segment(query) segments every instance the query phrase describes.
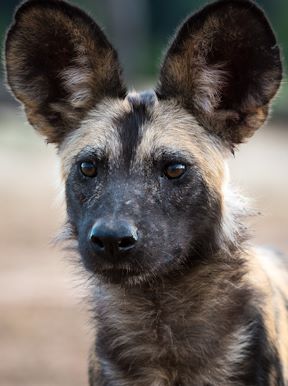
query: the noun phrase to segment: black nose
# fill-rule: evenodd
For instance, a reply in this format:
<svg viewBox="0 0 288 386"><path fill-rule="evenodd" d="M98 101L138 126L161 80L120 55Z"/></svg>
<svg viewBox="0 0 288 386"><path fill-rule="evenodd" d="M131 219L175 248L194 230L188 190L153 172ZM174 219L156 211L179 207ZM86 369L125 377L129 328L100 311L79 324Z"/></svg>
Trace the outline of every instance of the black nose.
<svg viewBox="0 0 288 386"><path fill-rule="evenodd" d="M137 235L137 231L136 227L132 224L126 221L122 221L98 220L93 226L91 231L89 237L94 249L99 253L105 254L109 257L114 257L129 251L134 248L138 238Z"/></svg>

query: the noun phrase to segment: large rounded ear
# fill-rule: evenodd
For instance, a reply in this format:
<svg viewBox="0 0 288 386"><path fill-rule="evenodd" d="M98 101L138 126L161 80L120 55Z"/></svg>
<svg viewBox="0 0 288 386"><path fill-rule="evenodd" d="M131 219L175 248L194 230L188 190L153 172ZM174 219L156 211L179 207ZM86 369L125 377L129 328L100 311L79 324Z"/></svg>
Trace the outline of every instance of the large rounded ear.
<svg viewBox="0 0 288 386"><path fill-rule="evenodd" d="M24 104L28 119L34 127L47 137L48 142L60 143L68 132L75 129L88 111L104 97L124 97L126 92L121 80L121 69L118 62L117 54L99 27L89 16L79 9L63 1L57 0L31 0L26 2L16 11L14 23L7 34L6 47L6 59L7 81L16 97Z"/></svg>
<svg viewBox="0 0 288 386"><path fill-rule="evenodd" d="M221 0L206 7L188 19L181 27L175 39L172 43L164 60L160 75L160 79L157 92L160 99L167 99L174 98L193 114L204 127L220 136L223 141L230 147L240 143L253 134L255 130L263 124L267 116L269 102L278 90L282 77L282 67L279 49L273 32L263 12L252 1L242 0Z"/></svg>

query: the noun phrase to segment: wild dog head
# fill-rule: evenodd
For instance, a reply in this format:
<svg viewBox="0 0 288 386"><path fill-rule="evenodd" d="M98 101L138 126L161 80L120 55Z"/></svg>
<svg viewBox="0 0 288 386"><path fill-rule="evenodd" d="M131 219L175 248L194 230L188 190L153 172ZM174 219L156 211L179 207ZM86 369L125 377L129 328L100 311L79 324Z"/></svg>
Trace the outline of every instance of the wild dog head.
<svg viewBox="0 0 288 386"><path fill-rule="evenodd" d="M282 70L279 50L272 30L264 14L254 3L244 0L223 0L209 5L186 20L177 33L164 58L156 91L130 95L123 84L116 52L95 22L78 8L59 0L30 0L19 8L7 36L6 51L7 79L13 93L24 105L28 120L48 141L57 145L62 162L63 178L65 182L68 220L85 267L105 280L130 285L159 279L163 275L179 272L186 267L208 258L224 245L233 247L233 227L227 233L227 209L225 191L226 178L225 159L234 148L253 134L266 120L270 103L281 82Z"/></svg>

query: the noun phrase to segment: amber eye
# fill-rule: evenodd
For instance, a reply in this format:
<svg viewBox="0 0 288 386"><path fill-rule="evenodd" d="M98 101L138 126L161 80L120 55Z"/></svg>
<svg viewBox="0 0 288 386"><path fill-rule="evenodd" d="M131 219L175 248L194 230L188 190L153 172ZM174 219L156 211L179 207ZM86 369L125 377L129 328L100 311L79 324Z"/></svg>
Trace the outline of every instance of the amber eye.
<svg viewBox="0 0 288 386"><path fill-rule="evenodd" d="M184 174L186 170L186 166L185 164L177 163L172 163L174 164L169 164L169 165L165 167L164 172L165 176L170 179L175 179L179 178Z"/></svg>
<svg viewBox="0 0 288 386"><path fill-rule="evenodd" d="M97 174L97 168L93 162L89 161L85 161L80 164L80 168L81 172L84 176L89 177L91 178L96 176Z"/></svg>

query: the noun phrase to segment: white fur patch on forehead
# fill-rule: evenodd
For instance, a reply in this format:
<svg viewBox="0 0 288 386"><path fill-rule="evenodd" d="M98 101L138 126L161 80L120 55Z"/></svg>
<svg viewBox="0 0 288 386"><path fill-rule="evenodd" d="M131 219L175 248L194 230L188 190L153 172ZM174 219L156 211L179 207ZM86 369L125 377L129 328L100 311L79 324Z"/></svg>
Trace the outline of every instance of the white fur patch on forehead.
<svg viewBox="0 0 288 386"><path fill-rule="evenodd" d="M154 90L149 90L139 93L138 93L134 91L130 92L125 99L126 100L124 101L130 105L132 109L141 105L141 104L146 106L147 107L152 107L158 104L158 99L156 94Z"/></svg>
<svg viewBox="0 0 288 386"><path fill-rule="evenodd" d="M176 103L172 101L160 101L151 112L151 119L145 126L143 132L143 137L137 150L136 157L136 162L142 162L156 153L158 149L166 148L173 152L182 152L189 156L191 154L191 160L196 160L201 172L211 186L216 187L220 192L223 179L224 171L224 167L223 150L218 140L212 136L203 128L199 125L194 117L188 113Z"/></svg>
<svg viewBox="0 0 288 386"><path fill-rule="evenodd" d="M106 153L108 158L113 158L115 161L121 155L121 145L117 128L115 125L116 120L124 114L131 111L132 107L126 100L114 99L105 99L101 104L97 105L97 108L91 110L79 128L67 136L59 148L59 152L62 162L62 175L65 180L68 176L74 158L80 153L82 149L89 147Z"/></svg>

